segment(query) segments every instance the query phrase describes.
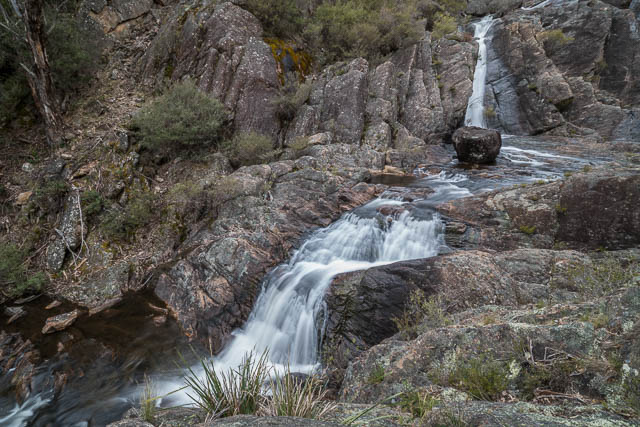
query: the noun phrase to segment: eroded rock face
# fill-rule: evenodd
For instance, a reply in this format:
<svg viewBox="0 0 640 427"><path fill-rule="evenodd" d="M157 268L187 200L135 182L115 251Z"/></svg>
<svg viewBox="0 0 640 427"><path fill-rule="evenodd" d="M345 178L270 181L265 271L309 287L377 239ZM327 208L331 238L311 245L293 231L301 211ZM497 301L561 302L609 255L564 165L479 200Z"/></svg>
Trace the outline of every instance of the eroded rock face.
<svg viewBox="0 0 640 427"><path fill-rule="evenodd" d="M485 247L500 250L528 247L551 248L557 241L569 247L595 249L602 247L612 250L633 247L640 242L637 210L633 206L639 196L638 175L632 171L619 171L615 173L600 170L589 173L578 173L561 182L498 191L446 203L438 208L453 222L462 223L467 226L461 234L447 235L447 241L451 246L470 248Z"/></svg>
<svg viewBox="0 0 640 427"><path fill-rule="evenodd" d="M36 371L36 367L40 360L40 355L29 340L25 340L18 334L11 334L4 331L0 331L0 374L4 379L8 380L9 384L2 385L3 391L7 391L4 387L8 385L15 387L16 399L21 402L29 396L31 392L31 383Z"/></svg>
<svg viewBox="0 0 640 427"><path fill-rule="evenodd" d="M230 332L242 324L251 310L261 279L267 271L288 257L292 248L302 235L315 228L327 226L344 212L364 203L376 195L382 189L372 185L360 184L325 169L334 161L329 155L323 158L303 157L295 161L285 161L242 168L229 176L237 183L230 191L230 199L219 208L216 220L183 245L190 250L173 266L159 277L155 292L166 303L186 333L191 336L210 341L214 351L219 349ZM348 167L341 172L348 176ZM313 146L324 149L328 146Z"/></svg>
<svg viewBox="0 0 640 427"><path fill-rule="evenodd" d="M457 130L452 137L453 144L458 157L458 161L479 164L493 163L498 156L502 143L501 136L498 131L476 127L464 127Z"/></svg>
<svg viewBox="0 0 640 427"><path fill-rule="evenodd" d="M79 248L84 231L82 228L82 214L80 206L80 195L75 191L66 198L64 213L60 224L56 230L53 242L47 247L47 265L50 270L55 272L60 270L63 264L67 250L74 251Z"/></svg>
<svg viewBox="0 0 640 427"><path fill-rule="evenodd" d="M48 318L42 330L42 334L47 334L56 332L61 331L67 328L73 324L77 319L80 313L77 309L71 312L65 313L52 317Z"/></svg>
<svg viewBox="0 0 640 427"><path fill-rule="evenodd" d="M619 9L599 1L562 3L528 11L512 11L495 24L491 31L492 39L489 45L487 84L491 87L486 100L492 108L492 113L488 119L490 126L511 133L535 134L545 132L566 135L597 135L606 138L634 140L640 131L638 120L634 120L640 91L637 76L639 71L636 17L632 11Z"/></svg>

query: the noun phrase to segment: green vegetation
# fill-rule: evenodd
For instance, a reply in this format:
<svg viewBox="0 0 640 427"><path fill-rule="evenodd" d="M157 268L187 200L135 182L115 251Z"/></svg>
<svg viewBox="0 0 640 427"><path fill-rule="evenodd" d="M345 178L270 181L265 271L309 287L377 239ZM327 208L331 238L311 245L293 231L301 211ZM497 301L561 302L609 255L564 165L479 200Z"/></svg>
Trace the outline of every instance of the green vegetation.
<svg viewBox="0 0 640 427"><path fill-rule="evenodd" d="M444 302L440 296L432 296L427 299L423 291L416 289L410 293L409 300L402 315L392 319L399 332L407 339L414 338L418 335L418 327L421 323L429 327L438 327L443 326L449 323L444 306Z"/></svg>
<svg viewBox="0 0 640 427"><path fill-rule="evenodd" d="M457 23L455 19L451 16L447 14L439 13L436 16L433 26L432 38L435 40L448 36L457 31Z"/></svg>
<svg viewBox="0 0 640 427"><path fill-rule="evenodd" d="M563 215L567 212L567 208L560 205L561 204L556 204L555 209L557 213Z"/></svg>
<svg viewBox="0 0 640 427"><path fill-rule="evenodd" d="M549 45L553 47L558 47L566 44L574 40L574 38L569 36L565 35L562 29L553 29L555 30L550 30L542 32L539 36L544 43Z"/></svg>
<svg viewBox="0 0 640 427"><path fill-rule="evenodd" d="M623 401L627 408L632 412L635 417L640 416L640 375L629 374L623 383L622 387L623 395Z"/></svg>
<svg viewBox="0 0 640 427"><path fill-rule="evenodd" d="M243 7L259 19L268 37L287 38L291 38L299 34L303 31L305 23L305 18L302 12L294 0L248 0L243 3Z"/></svg>
<svg viewBox="0 0 640 427"><path fill-rule="evenodd" d="M411 413L415 418L422 419L433 410L434 407L440 403L439 401L427 393L415 389L409 388L408 390L404 391L398 400L397 406L401 408L402 410Z"/></svg>
<svg viewBox="0 0 640 427"><path fill-rule="evenodd" d="M535 233L536 229L536 227L531 225L532 226L525 225L521 225L520 227L519 225L519 230L523 233L527 234L528 235L532 235Z"/></svg>
<svg viewBox="0 0 640 427"><path fill-rule="evenodd" d="M467 360L459 360L454 368L449 374L448 383L452 386L467 392L475 399L492 401L499 399L503 391L507 390L508 382L508 370L506 365L502 362L485 358L471 358Z"/></svg>
<svg viewBox="0 0 640 427"><path fill-rule="evenodd" d="M34 189L32 199L26 207L27 212L34 213L40 215L44 215L56 213L63 207L64 201L69 189L67 182L60 178L57 178L46 181Z"/></svg>
<svg viewBox="0 0 640 427"><path fill-rule="evenodd" d="M376 384L381 383L384 379L385 375L385 371L384 366L378 363L377 363L373 369L369 374L367 381L370 384Z"/></svg>
<svg viewBox="0 0 640 427"><path fill-rule="evenodd" d="M496 115L497 114L493 106L486 106L484 110L484 116L487 118L494 118Z"/></svg>
<svg viewBox="0 0 640 427"><path fill-rule="evenodd" d="M153 215L153 208L154 198L152 194L144 192L133 191L129 193L129 201L123 210L119 209L113 207L105 213L101 223L100 228L106 237L111 240L132 242L137 229L149 223Z"/></svg>
<svg viewBox="0 0 640 427"><path fill-rule="evenodd" d="M100 193L94 190L89 190L91 191L84 192L81 197L81 204L84 215L88 218L94 217L101 212L104 206L105 202Z"/></svg>
<svg viewBox="0 0 640 427"><path fill-rule="evenodd" d="M317 419L322 417L334 409L335 405L323 401L327 392L323 387L319 379L315 376L305 379L297 378L292 374L289 365L282 374L276 377L275 381L271 384L271 398L265 399L259 414L267 416L288 416Z"/></svg>
<svg viewBox="0 0 640 427"><path fill-rule="evenodd" d="M322 390L322 385L316 377L303 380L295 377L288 366L283 373L272 382L269 381L271 372L266 351L258 357L249 352L242 360L237 368L221 372L216 371L212 360L201 359L201 366L204 373L203 378L189 367L184 381L190 390L190 396L194 403L213 417L225 417L244 414L253 414L269 416L293 416L309 418L318 418L330 411L334 406L323 401L326 392ZM267 396L266 387L270 388L271 396Z"/></svg>
<svg viewBox="0 0 640 427"><path fill-rule="evenodd" d="M2 294L8 297L18 297L27 293L35 293L40 291L42 287L46 282L46 276L41 272L32 274L27 271L26 263L28 262L25 251L10 243L4 243L0 242L0 290Z"/></svg>
<svg viewBox="0 0 640 427"><path fill-rule="evenodd" d="M216 146L220 139L223 125L227 118L227 113L220 102L200 91L193 82L188 80L175 84L162 95L144 106L132 120L129 127L140 141L142 146L153 151L163 151L184 148L195 148L209 146Z"/></svg>
<svg viewBox="0 0 640 427"><path fill-rule="evenodd" d="M46 1L45 8L46 30L47 34L46 47L54 85L60 99L71 96L88 83L97 68L100 51L97 46L97 40L95 35L83 29L76 18L80 1ZM21 42L17 42L12 33L5 28L0 28L0 128L23 115L31 116L33 110L31 96L24 69L19 64L30 64L31 60L25 37L20 37ZM14 30L22 32L24 27L17 21ZM2 0L6 10L11 10L6 3ZM10 18L17 20L15 16Z"/></svg>
<svg viewBox="0 0 640 427"><path fill-rule="evenodd" d="M267 162L275 157L275 153L273 147L273 142L270 137L253 132L237 134L230 140L224 142L222 148L225 153L234 167L253 165Z"/></svg>
<svg viewBox="0 0 640 427"><path fill-rule="evenodd" d="M591 264L580 264L570 268L568 271L568 278L571 286L579 290L582 295L587 296L601 296L609 294L617 289L631 285L635 277L640 275L640 260L632 257L626 259L605 254L602 258L593 260Z"/></svg>
<svg viewBox="0 0 640 427"><path fill-rule="evenodd" d="M277 108L276 113L281 122L286 123L293 119L297 111L307 100L311 92L312 86L311 82L306 82L300 83L296 75L288 75L286 81L286 83L281 90L281 94L276 98L275 103Z"/></svg>
<svg viewBox="0 0 640 427"><path fill-rule="evenodd" d="M156 411L156 401L158 398L155 385L152 381L150 377L145 374L144 379L144 387L142 393L140 397L140 411L139 409L140 416L143 420L149 423L154 423L155 419Z"/></svg>

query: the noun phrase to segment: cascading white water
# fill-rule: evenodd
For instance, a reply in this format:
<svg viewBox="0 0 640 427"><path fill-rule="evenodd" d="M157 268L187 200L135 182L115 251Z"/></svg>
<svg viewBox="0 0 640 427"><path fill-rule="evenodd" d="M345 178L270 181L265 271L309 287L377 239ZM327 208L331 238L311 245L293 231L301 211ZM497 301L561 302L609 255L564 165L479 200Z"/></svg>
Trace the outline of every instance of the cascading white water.
<svg viewBox="0 0 640 427"><path fill-rule="evenodd" d="M441 221L435 212L430 220L417 220L406 210L394 218L378 215L363 217L355 213L348 213L332 225L313 234L294 255L289 262L274 269L264 280L263 289L244 327L234 332L232 340L214 360L215 369L222 371L237 367L242 358L249 352L261 353L268 349L269 360L277 374L288 364L293 372L309 373L317 369L324 310L324 295L333 278L339 274L373 267L399 261L435 256L443 242ZM381 205L403 205L400 201L388 199L376 199L363 208L370 211ZM190 402L186 394L172 395L172 404ZM159 386L168 392L178 388L176 382L170 381Z"/></svg>
<svg viewBox="0 0 640 427"><path fill-rule="evenodd" d="M486 88L487 62L487 48L486 37L488 32L495 21L491 15L487 15L479 22L474 24L474 37L478 43L478 57L473 80L473 91L468 103L465 118L465 125L486 128L486 124L484 106L484 100Z"/></svg>

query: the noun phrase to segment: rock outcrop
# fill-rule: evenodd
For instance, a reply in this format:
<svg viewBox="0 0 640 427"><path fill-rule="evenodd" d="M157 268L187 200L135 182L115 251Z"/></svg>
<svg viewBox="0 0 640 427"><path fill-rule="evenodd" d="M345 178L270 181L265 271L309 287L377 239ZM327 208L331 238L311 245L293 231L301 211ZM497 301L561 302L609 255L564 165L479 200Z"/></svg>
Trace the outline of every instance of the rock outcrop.
<svg viewBox="0 0 640 427"><path fill-rule="evenodd" d="M498 131L474 127L465 127L457 129L452 138L453 144L456 151L459 162L464 162L476 164L484 164L494 162L498 155L502 144L501 136Z"/></svg>

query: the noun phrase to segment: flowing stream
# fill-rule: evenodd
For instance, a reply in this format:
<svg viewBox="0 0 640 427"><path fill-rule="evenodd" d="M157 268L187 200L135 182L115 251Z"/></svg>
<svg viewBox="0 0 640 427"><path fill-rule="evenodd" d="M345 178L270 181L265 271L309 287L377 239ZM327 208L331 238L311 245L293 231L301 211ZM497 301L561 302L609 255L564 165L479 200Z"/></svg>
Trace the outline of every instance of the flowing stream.
<svg viewBox="0 0 640 427"><path fill-rule="evenodd" d="M288 262L273 269L264 279L262 290L245 325L234 332L232 340L214 359L216 369L222 371L236 366L248 351L260 353L268 348L270 362L277 372L288 363L293 372L309 373L317 370L326 314L324 295L335 275L400 261L434 256L447 250L444 240L444 227L435 207L443 202L515 184L561 178L564 172L578 169L594 161L558 152L554 141L541 138L505 136L501 153L494 165L471 169L459 166L456 161L415 172L415 177L408 179L373 201L344 215L330 226L316 231L301 245ZM34 394L20 406L11 400L0 376L0 425L15 427L27 425L62 425L79 426L102 425L119 418L124 411L136 403L140 392L137 385L142 373L151 370L160 395L180 389L184 384L182 371L169 368L163 363L148 363L157 358L168 360L167 350L177 348L186 350L186 343L176 340L175 325L170 324L165 331L148 330L149 340L139 339L136 345L149 351L135 357L136 340L122 344L122 352L128 356L118 363L106 361L104 366L92 360L80 385L72 382L59 394L50 382L42 381ZM472 95L466 112L465 125L485 127L484 101L487 66L487 34L495 21L490 15L473 25L479 48ZM425 187L434 190L426 198L405 202L402 193ZM184 390L164 399L163 406L192 403ZM39 367L36 378L47 378L56 365L52 362ZM123 331L134 324L147 326L148 320L124 320ZM381 207L391 207L394 214L384 215ZM192 369L198 373L198 365L194 364ZM535 7L541 7L550 1L545 1ZM139 309L132 307L130 311L138 313ZM85 336L91 336L90 331L83 331Z"/></svg>

